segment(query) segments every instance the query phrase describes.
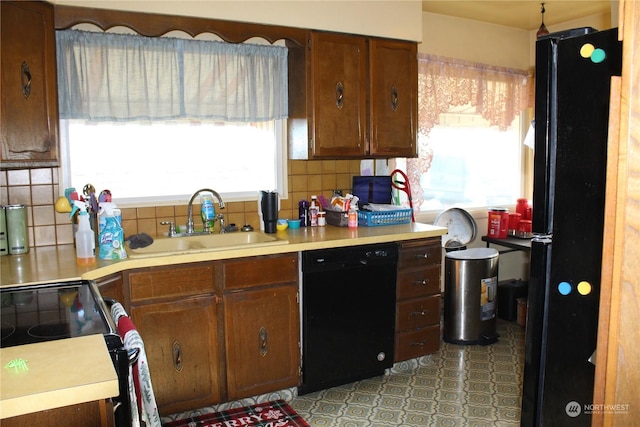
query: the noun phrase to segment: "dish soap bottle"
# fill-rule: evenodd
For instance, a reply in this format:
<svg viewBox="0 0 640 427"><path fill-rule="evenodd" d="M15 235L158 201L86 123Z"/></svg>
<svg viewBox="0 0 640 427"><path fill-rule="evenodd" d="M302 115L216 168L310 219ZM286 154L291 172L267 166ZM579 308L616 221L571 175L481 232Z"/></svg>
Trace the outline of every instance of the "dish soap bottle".
<svg viewBox="0 0 640 427"><path fill-rule="evenodd" d="M74 205L80 210L78 218L78 228L75 235L76 239L76 260L78 265L91 265L96 262L95 253L95 244L94 233L90 226L88 213L87 212L86 207L83 202L79 202Z"/></svg>
<svg viewBox="0 0 640 427"><path fill-rule="evenodd" d="M213 231L215 212L213 204L213 198L209 195L203 195L202 198L201 215L205 230L206 231Z"/></svg>
<svg viewBox="0 0 640 427"><path fill-rule="evenodd" d="M104 226L101 230L99 236L99 259L117 259L126 259L127 255L124 243L124 232L119 221L113 211L115 206L113 203L103 202L100 206L102 215L105 215L105 221Z"/></svg>

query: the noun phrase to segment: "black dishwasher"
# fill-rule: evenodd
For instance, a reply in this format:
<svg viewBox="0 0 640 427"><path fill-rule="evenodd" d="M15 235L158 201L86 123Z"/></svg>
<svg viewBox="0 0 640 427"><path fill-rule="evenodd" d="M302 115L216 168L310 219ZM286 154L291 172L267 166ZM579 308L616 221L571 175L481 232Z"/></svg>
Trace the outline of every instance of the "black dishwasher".
<svg viewBox="0 0 640 427"><path fill-rule="evenodd" d="M396 290L396 270L398 251L396 244L377 244L370 245L302 252L302 323L303 339L302 383L298 393L303 394L383 374L393 364Z"/></svg>

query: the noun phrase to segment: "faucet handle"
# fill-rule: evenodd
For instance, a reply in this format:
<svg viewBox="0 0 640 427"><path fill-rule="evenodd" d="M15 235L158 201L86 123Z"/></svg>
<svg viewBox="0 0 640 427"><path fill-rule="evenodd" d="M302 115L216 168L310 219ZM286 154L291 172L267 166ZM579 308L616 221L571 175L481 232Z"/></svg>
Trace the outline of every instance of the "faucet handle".
<svg viewBox="0 0 640 427"><path fill-rule="evenodd" d="M173 221L161 221L160 224L163 225L169 225L168 235L169 237L173 237L176 235L176 231L175 224Z"/></svg>
<svg viewBox="0 0 640 427"><path fill-rule="evenodd" d="M220 233L224 233L226 232L225 227L226 227L224 215L220 213L219 212L216 216L216 218L219 222L220 229Z"/></svg>

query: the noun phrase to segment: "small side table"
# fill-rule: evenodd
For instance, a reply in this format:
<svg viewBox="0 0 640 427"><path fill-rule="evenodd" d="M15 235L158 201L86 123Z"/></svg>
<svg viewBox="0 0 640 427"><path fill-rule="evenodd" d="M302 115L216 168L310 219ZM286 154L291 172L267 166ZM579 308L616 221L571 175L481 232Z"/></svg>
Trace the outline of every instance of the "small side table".
<svg viewBox="0 0 640 427"><path fill-rule="evenodd" d="M493 238L486 236L482 236L481 240L486 242L487 249L492 244L504 247L505 249L499 250L500 254L518 251L524 251L529 252L531 248L531 239L524 239L513 237L508 237L503 239L499 239Z"/></svg>

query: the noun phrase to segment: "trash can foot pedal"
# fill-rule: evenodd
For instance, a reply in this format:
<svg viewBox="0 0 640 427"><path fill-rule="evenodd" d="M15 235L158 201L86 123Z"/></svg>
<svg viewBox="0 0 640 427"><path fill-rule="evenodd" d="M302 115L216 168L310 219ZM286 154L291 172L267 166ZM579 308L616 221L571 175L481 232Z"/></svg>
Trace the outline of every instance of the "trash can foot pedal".
<svg viewBox="0 0 640 427"><path fill-rule="evenodd" d="M489 345L494 343L498 341L499 334L482 334L480 337L478 344L481 345Z"/></svg>

